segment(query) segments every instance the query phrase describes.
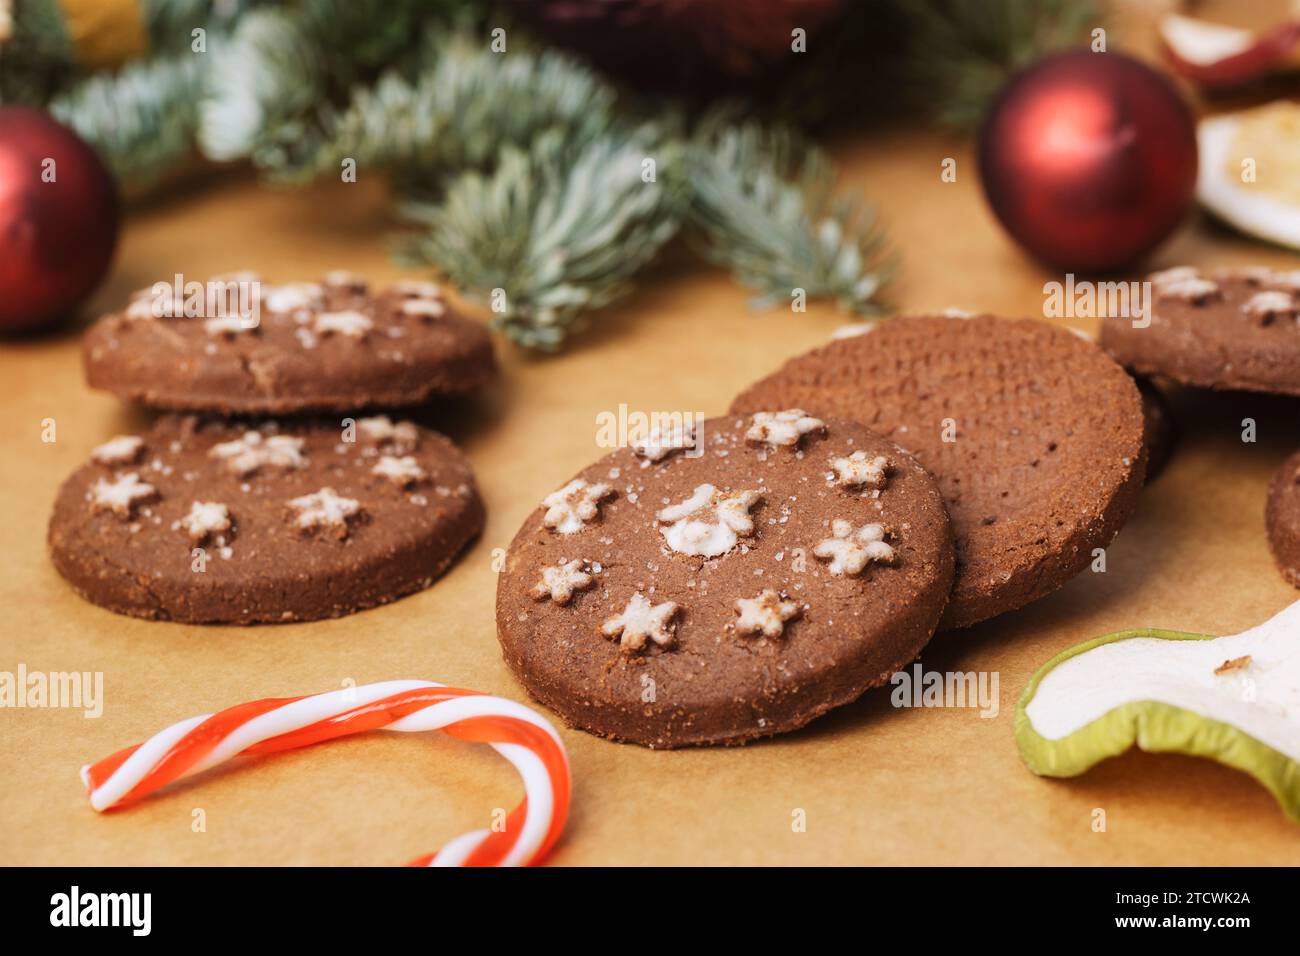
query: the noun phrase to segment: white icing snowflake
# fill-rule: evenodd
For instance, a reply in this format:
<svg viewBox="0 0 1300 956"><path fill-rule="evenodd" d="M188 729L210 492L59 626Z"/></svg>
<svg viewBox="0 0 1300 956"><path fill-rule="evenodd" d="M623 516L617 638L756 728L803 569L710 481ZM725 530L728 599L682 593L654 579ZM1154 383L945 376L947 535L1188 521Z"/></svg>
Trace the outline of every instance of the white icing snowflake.
<svg viewBox="0 0 1300 956"><path fill-rule="evenodd" d="M569 604L575 592L589 588L595 581L591 562L576 559L543 569L541 578L532 590L532 596L539 601L548 599L561 606Z"/></svg>
<svg viewBox="0 0 1300 956"><path fill-rule="evenodd" d="M334 533L340 538L346 537L348 532L348 520L362 512L358 500L340 496L331 487L325 487L316 492L291 499L288 503L289 508L295 513L294 522L297 528L306 532L323 528Z"/></svg>
<svg viewBox="0 0 1300 956"><path fill-rule="evenodd" d="M1300 292L1300 270L1281 271L1265 270L1267 274L1266 280L1272 284L1282 286L1291 291Z"/></svg>
<svg viewBox="0 0 1300 956"><path fill-rule="evenodd" d="M195 501L186 515L180 519L179 525L196 545L212 534L227 531L232 527L229 511L226 505L220 503Z"/></svg>
<svg viewBox="0 0 1300 956"><path fill-rule="evenodd" d="M153 486L140 480L138 474L133 472L115 478L111 481L99 478L91 491L91 504L92 512L108 510L120 516L129 517L136 504L155 497L157 493Z"/></svg>
<svg viewBox="0 0 1300 956"><path fill-rule="evenodd" d="M660 529L669 547L676 552L689 555L717 557L730 551L736 546L741 535L753 534L754 524L748 510L761 498L761 493L753 490L743 490L724 495L713 484L701 484L696 487L692 495L681 502L664 508L657 513L658 521L672 524Z"/></svg>
<svg viewBox="0 0 1300 956"><path fill-rule="evenodd" d="M672 620L680 608L673 601L653 605L638 591L627 603L622 612L604 621L601 632L610 639L618 638L623 649L632 652L642 650L650 640L660 646L669 646L674 638Z"/></svg>
<svg viewBox="0 0 1300 956"><path fill-rule="evenodd" d="M283 313L290 312L300 309L310 309L321 305L324 290L317 283L291 283L282 285L270 286L262 291L261 302L270 312Z"/></svg>
<svg viewBox="0 0 1300 956"><path fill-rule="evenodd" d="M734 605L739 617L736 624L736 630L743 634L761 633L770 638L781 636L785 623L799 614L800 610L798 603L784 600L777 591L769 588L762 591L757 597L748 599L738 599Z"/></svg>
<svg viewBox="0 0 1300 956"><path fill-rule="evenodd" d="M1154 272L1147 277L1154 287L1200 277L1200 271L1194 266L1177 266Z"/></svg>
<svg viewBox="0 0 1300 956"><path fill-rule="evenodd" d="M797 446L804 435L825 430L825 423L800 409L790 409L777 412L756 412L751 418L751 424L745 435L746 440L757 443L763 443L774 446Z"/></svg>
<svg viewBox="0 0 1300 956"><path fill-rule="evenodd" d="M407 450L413 449L418 442L418 429L412 422L404 421L395 423L387 416L382 415L358 419L355 426L367 439L381 445L389 443Z"/></svg>
<svg viewBox="0 0 1300 956"><path fill-rule="evenodd" d="M401 306L401 313L408 315L433 318L442 317L446 312L446 306L441 302L430 299L413 298L405 300Z"/></svg>
<svg viewBox="0 0 1300 956"><path fill-rule="evenodd" d="M652 462L660 461L674 451L696 448L695 422L688 422L674 425L669 428L654 427L645 437L630 442L630 446L636 454Z"/></svg>
<svg viewBox="0 0 1300 956"><path fill-rule="evenodd" d="M541 503L547 510L544 516L544 524L561 534L572 534L582 529L586 523L597 516L599 501L613 493L613 487L604 483L589 483L581 479L574 479L565 486L544 498Z"/></svg>
<svg viewBox="0 0 1300 956"><path fill-rule="evenodd" d="M1291 293L1278 290L1269 290L1256 293L1242 305L1242 310L1245 315L1266 324L1278 319L1293 319L1297 317L1297 300Z"/></svg>
<svg viewBox="0 0 1300 956"><path fill-rule="evenodd" d="M151 319L155 318L152 294L151 290L144 290L147 297L136 298L129 303L124 313L127 319L134 321Z"/></svg>
<svg viewBox="0 0 1300 956"><path fill-rule="evenodd" d="M878 489L885 485L890 462L883 456L869 457L865 451L859 450L845 457L834 457L830 459L834 483L843 487L853 488L865 486Z"/></svg>
<svg viewBox="0 0 1300 956"><path fill-rule="evenodd" d="M143 437L132 435L120 435L96 447L92 452L92 459L100 464L113 465L131 463L138 459L144 446Z"/></svg>
<svg viewBox="0 0 1300 956"><path fill-rule="evenodd" d="M421 280L405 279L393 283L391 289L400 295L415 299L437 299L442 297L442 290L440 286L432 282Z"/></svg>
<svg viewBox="0 0 1300 956"><path fill-rule="evenodd" d="M228 468L242 477L250 474L265 466L289 468L301 468L307 463L301 452L304 442L302 438L279 435L266 436L257 431L248 431L240 438L214 445L208 453L212 457L225 460Z"/></svg>
<svg viewBox="0 0 1300 956"><path fill-rule="evenodd" d="M828 569L832 575L855 575L861 572L869 562L889 563L895 559L895 551L884 540L886 531L882 525L874 523L865 524L855 532L850 521L836 519L832 524L832 537L821 541L813 550L814 555L821 559L830 559Z"/></svg>
<svg viewBox="0 0 1300 956"><path fill-rule="evenodd" d="M413 456L401 456L383 455L373 467L370 473L386 478L401 487L406 487L425 478L425 473Z"/></svg>
<svg viewBox="0 0 1300 956"><path fill-rule="evenodd" d="M367 285L366 280L357 274L348 270L336 269L326 273L323 278L325 284L334 288L349 288L364 290Z"/></svg>
<svg viewBox="0 0 1300 956"><path fill-rule="evenodd" d="M217 336L232 336L245 331L250 331L258 327L256 322L236 315L225 315L204 320L204 329L207 334Z"/></svg>
<svg viewBox="0 0 1300 956"><path fill-rule="evenodd" d="M1220 291L1219 285L1214 281L1204 278L1196 268L1188 266L1176 267L1152 274L1149 279L1158 297L1185 301L1200 305L1218 295Z"/></svg>
<svg viewBox="0 0 1300 956"><path fill-rule="evenodd" d="M320 335L339 334L359 340L364 338L373 328L373 322L362 313L352 310L335 312L323 312L316 315L313 324L313 330Z"/></svg>

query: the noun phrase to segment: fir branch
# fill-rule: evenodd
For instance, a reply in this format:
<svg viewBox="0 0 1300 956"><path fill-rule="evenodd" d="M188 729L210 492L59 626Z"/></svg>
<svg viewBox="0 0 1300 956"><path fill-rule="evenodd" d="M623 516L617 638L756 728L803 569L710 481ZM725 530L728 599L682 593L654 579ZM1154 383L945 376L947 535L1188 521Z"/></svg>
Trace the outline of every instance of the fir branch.
<svg viewBox="0 0 1300 956"><path fill-rule="evenodd" d="M229 32L238 20L259 3L265 6L266 0L140 0L140 18L146 33L150 55L176 54L192 50L194 28L203 27L209 35Z"/></svg>
<svg viewBox="0 0 1300 956"><path fill-rule="evenodd" d="M504 55L492 53L483 41L461 30L447 35L432 35L421 61L429 64L411 80L404 69L389 70L371 87L356 88L346 109L326 114L320 136L304 144L279 173L295 179L336 172L342 159L350 158L366 169L388 169L403 178L428 184L430 170L490 170L504 146L526 149L541 135L552 130L563 130L573 146L580 145L609 129L614 121L615 93L589 69L562 54L518 49Z"/></svg>
<svg viewBox="0 0 1300 956"><path fill-rule="evenodd" d="M142 189L193 153L201 78L202 58L186 51L172 56L131 63L115 74L101 74L90 77L67 94L56 98L49 106L51 112L95 146L115 174L130 189Z"/></svg>
<svg viewBox="0 0 1300 956"><path fill-rule="evenodd" d="M219 162L249 157L258 165L274 167L282 163L285 151L305 132L305 119L322 95L326 81L318 54L292 12L275 9L257 9L242 18L231 36L212 40L203 98L199 115L199 145L206 156Z"/></svg>
<svg viewBox="0 0 1300 956"><path fill-rule="evenodd" d="M1099 11L1093 0L901 0L904 11L914 19L912 63L930 102L938 104L937 119L954 130L969 132L978 126L986 110L1012 74L1035 59L1079 41L1098 23Z"/></svg>
<svg viewBox="0 0 1300 956"><path fill-rule="evenodd" d="M493 173L468 172L452 182L441 203L407 203L402 212L425 230L404 242L400 256L409 264L431 265L482 300L505 294L494 302L495 324L520 346L550 350L558 348L568 333L581 326L579 318L614 301L627 290L627 279L651 260L679 228L682 208L681 148L647 127L629 134L609 133L574 149L557 134L544 135L529 152L507 147ZM655 159L656 182L643 179L646 159Z"/></svg>
<svg viewBox="0 0 1300 956"><path fill-rule="evenodd" d="M870 210L853 197L833 197L834 171L824 155L784 128L766 128L753 122L726 126L708 121L692 147L689 177L692 192L691 217L706 237L705 256L732 269L737 282L760 292L754 304L764 308L788 301L798 288L809 298L833 297L843 308L862 314L880 310L873 300L889 272L880 262L881 241Z"/></svg>

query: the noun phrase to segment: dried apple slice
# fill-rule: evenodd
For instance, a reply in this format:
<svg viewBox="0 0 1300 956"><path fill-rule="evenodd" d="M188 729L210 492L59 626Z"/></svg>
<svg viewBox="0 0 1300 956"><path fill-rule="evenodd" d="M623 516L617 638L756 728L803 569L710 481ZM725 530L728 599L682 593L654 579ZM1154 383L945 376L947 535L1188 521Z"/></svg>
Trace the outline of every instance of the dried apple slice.
<svg viewBox="0 0 1300 956"><path fill-rule="evenodd" d="M1175 14L1164 17L1159 24L1159 31L1166 55L1175 71L1205 87L1226 87L1240 85L1273 72L1298 67L1296 52L1300 39L1300 21L1279 24L1263 34Z"/></svg>
<svg viewBox="0 0 1300 956"><path fill-rule="evenodd" d="M1261 107L1202 120L1198 125L1198 143L1200 155L1197 196L1204 207L1234 227L1254 237L1300 249L1300 103L1278 102Z"/></svg>
<svg viewBox="0 0 1300 956"><path fill-rule="evenodd" d="M1132 629L1094 639L1058 654L1034 675L1015 709L1015 733L1021 756L1029 769L1040 776L1072 777L1135 745L1148 752L1174 752L1207 757L1250 774L1276 797L1288 817L1300 823L1300 602L1295 603L1264 623L1239 634L1221 637L1155 629Z"/></svg>

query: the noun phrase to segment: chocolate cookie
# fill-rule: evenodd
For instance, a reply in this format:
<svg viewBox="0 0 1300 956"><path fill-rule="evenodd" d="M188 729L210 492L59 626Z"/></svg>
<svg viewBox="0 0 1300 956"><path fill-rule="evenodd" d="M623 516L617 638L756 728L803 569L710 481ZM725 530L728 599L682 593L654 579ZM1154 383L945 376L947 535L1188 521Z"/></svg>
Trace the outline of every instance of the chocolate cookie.
<svg viewBox="0 0 1300 956"><path fill-rule="evenodd" d="M1206 274L1192 267L1177 267L1150 275L1149 327L1135 327L1133 318L1108 317L1102 323L1101 344L1119 363L1138 374L1162 376L1184 385L1298 395L1300 387L1300 271L1278 273L1265 268L1212 271Z"/></svg>
<svg viewBox="0 0 1300 956"><path fill-rule="evenodd" d="M1265 514L1268 539L1275 563L1285 579L1294 586L1300 587L1300 451L1286 460L1275 474L1270 484Z"/></svg>
<svg viewBox="0 0 1300 956"><path fill-rule="evenodd" d="M53 564L85 599L114 611L140 617L198 623L239 623L298 621L337 616L383 603L430 585L483 526L484 512L468 463L448 439L430 430L380 417L255 427L169 414L142 436L118 436L95 450L90 461L66 480L57 497L48 535Z"/></svg>
<svg viewBox="0 0 1300 956"><path fill-rule="evenodd" d="M1163 470L1172 454L1177 438L1177 427L1168 401L1161 390L1148 379L1140 377L1135 379L1141 399L1144 422L1144 443L1147 453L1146 482L1150 482Z"/></svg>
<svg viewBox="0 0 1300 956"><path fill-rule="evenodd" d="M990 317L919 316L884 320L863 334L838 340L789 361L782 369L743 392L732 404L734 413L797 405L813 414L855 419L904 446L937 478L952 520L957 558L956 582L941 627L963 627L1021 606L1053 591L1093 561L1092 549L1106 545L1133 511L1144 477L1143 416L1138 392L1131 379L1093 344L1044 322Z"/></svg>
<svg viewBox="0 0 1300 956"><path fill-rule="evenodd" d="M164 285L138 291L124 310L101 318L86 333L83 352L88 384L152 407L231 414L281 414L315 410L345 412L365 407L414 405L436 395L462 393L484 383L496 373L490 337L482 325L454 314L432 283L406 281L371 296L363 279L337 271L316 282L269 285L251 273L233 274L187 290Z"/></svg>
<svg viewBox="0 0 1300 956"><path fill-rule="evenodd" d="M882 682L917 655L934 631L951 587L953 558L948 520L937 487L921 466L896 446L855 423L818 419L792 410L704 421L698 434L682 429L612 453L545 498L515 535L497 593L497 627L505 658L530 694L577 727L607 737L660 749L699 744L735 744L796 728Z"/></svg>

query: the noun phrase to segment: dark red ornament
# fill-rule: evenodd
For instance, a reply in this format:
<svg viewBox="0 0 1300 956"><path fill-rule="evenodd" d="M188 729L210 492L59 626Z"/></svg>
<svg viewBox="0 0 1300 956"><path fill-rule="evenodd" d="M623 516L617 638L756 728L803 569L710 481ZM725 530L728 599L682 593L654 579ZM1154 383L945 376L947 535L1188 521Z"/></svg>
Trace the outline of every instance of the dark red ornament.
<svg viewBox="0 0 1300 956"><path fill-rule="evenodd" d="M800 55L793 52L794 31L802 28L811 45L817 43L846 7L846 0L510 0L511 9L551 43L577 52L607 72L634 85L639 90L649 89L679 93L712 92L736 88Z"/></svg>
<svg viewBox="0 0 1300 956"><path fill-rule="evenodd" d="M1166 77L1128 56L1082 50L1054 55L1026 69L1011 80L987 114L979 138L979 167L985 194L993 211L1011 236L1035 257L1054 267L1087 272L1106 272L1133 265L1171 233L1191 207L1197 175L1197 151L1194 120L1188 107Z"/></svg>
<svg viewBox="0 0 1300 956"><path fill-rule="evenodd" d="M110 263L118 235L119 204L114 181L94 151L73 132L44 113L26 108L0 108L0 333L45 327L68 313L98 286Z"/></svg>

